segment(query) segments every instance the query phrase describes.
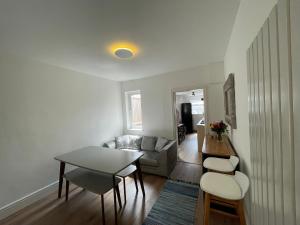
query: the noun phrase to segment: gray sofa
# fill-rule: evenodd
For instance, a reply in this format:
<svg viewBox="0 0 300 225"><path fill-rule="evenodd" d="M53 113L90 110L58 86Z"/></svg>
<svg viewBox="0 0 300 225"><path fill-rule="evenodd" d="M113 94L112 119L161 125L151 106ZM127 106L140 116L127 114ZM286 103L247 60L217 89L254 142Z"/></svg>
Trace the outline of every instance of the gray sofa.
<svg viewBox="0 0 300 225"><path fill-rule="evenodd" d="M165 138L159 137L148 136L128 135L124 135L115 138L115 139L104 143L103 147L126 150L131 151L140 151L144 153L144 154L140 160L141 168L142 172L154 174L162 176L168 177L174 168L176 164L177 158L177 144L175 140L169 140Z"/></svg>

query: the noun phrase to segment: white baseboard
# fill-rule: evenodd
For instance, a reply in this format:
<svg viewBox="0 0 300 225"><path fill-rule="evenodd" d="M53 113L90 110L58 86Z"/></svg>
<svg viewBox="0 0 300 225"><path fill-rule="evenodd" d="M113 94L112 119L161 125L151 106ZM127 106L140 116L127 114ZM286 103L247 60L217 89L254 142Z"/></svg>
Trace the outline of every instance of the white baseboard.
<svg viewBox="0 0 300 225"><path fill-rule="evenodd" d="M0 208L0 220L1 220L11 215L25 207L43 198L57 190L58 186L58 181L56 181L46 186L27 195L19 199L4 206Z"/></svg>

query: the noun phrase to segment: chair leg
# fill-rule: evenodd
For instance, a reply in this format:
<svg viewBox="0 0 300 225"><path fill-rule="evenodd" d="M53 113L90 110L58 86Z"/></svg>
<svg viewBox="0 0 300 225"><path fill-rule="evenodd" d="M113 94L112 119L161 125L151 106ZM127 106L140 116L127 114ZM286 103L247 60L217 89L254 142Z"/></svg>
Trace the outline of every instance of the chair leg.
<svg viewBox="0 0 300 225"><path fill-rule="evenodd" d="M101 199L102 211L102 221L103 225L105 225L105 217L104 202L104 197L105 196L101 195Z"/></svg>
<svg viewBox="0 0 300 225"><path fill-rule="evenodd" d="M122 208L122 206L120 194L119 186L117 184L116 187L116 192L119 204L119 207Z"/></svg>
<svg viewBox="0 0 300 225"><path fill-rule="evenodd" d="M138 189L137 178L136 172L133 173L134 179L136 190L138 193Z"/></svg>
<svg viewBox="0 0 300 225"><path fill-rule="evenodd" d="M243 200L240 200L238 204L238 212L240 221L240 225L246 225L244 210L243 204Z"/></svg>
<svg viewBox="0 0 300 225"><path fill-rule="evenodd" d="M205 200L204 215L204 225L209 225L210 213L210 195L207 193L205 193Z"/></svg>
<svg viewBox="0 0 300 225"><path fill-rule="evenodd" d="M69 193L69 182L70 181L66 180L66 190L65 197L65 201L68 201Z"/></svg>
<svg viewBox="0 0 300 225"><path fill-rule="evenodd" d="M124 195L124 205L126 202L126 190L125 177L123 177L123 181Z"/></svg>

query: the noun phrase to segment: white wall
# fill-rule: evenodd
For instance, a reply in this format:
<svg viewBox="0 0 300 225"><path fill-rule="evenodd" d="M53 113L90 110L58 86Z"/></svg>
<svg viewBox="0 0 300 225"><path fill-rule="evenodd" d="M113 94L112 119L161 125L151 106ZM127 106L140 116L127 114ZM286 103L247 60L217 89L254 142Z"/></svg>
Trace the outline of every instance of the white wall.
<svg viewBox="0 0 300 225"><path fill-rule="evenodd" d="M231 138L236 149L241 159L241 167L246 173L250 175L251 168L250 159L250 148L249 129L248 106L248 96L247 73L247 61L246 54L247 50L262 26L274 5L276 4L277 0L241 0L233 29L224 60L224 63L226 78L229 73L235 73L235 89L236 105L237 129L233 130L232 129ZM249 204L247 208L249 209Z"/></svg>
<svg viewBox="0 0 300 225"><path fill-rule="evenodd" d="M207 112L209 116L209 118L208 122L218 121L219 120L223 120L223 122L225 118L224 101L223 87L224 83L223 82L221 83L217 83L211 84L207 87L206 92L208 97L207 102Z"/></svg>
<svg viewBox="0 0 300 225"><path fill-rule="evenodd" d="M89 145L98 145L115 135L119 135L122 131L122 113L120 89L120 83L70 71L38 62L6 55L0 57L0 179L0 208L57 180L58 179L59 163L53 159L56 155Z"/></svg>
<svg viewBox="0 0 300 225"><path fill-rule="evenodd" d="M124 130L125 133L136 133L148 135L153 135L164 136L170 138L174 138L174 128L173 105L173 97L172 95L174 91L183 91L202 88L207 88L216 83L224 83L224 68L223 61L219 63L213 63L208 65L165 74L147 78L123 82L122 83L122 95L124 101L124 92L126 91L141 90L142 100L143 132L140 132ZM214 109L224 113L224 105L223 104L215 104ZM125 116L125 108L123 103L123 112ZM127 124L124 124L124 128L126 128Z"/></svg>

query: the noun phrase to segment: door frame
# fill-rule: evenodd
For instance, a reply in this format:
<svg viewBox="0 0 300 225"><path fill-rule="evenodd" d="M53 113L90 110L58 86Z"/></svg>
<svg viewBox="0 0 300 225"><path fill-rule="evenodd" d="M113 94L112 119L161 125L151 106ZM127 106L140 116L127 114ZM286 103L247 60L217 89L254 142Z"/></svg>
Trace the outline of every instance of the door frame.
<svg viewBox="0 0 300 225"><path fill-rule="evenodd" d="M172 107L173 125L173 135L176 139L177 147L179 146L178 141L177 121L176 114L176 93L178 92L182 92L199 89L203 89L204 106L204 110L205 124L205 134L207 131L208 111L207 102L207 87L205 86L201 86L193 85L195 86L190 86L184 87L174 88L171 90L172 100ZM178 154L179 154L178 150L177 153Z"/></svg>

